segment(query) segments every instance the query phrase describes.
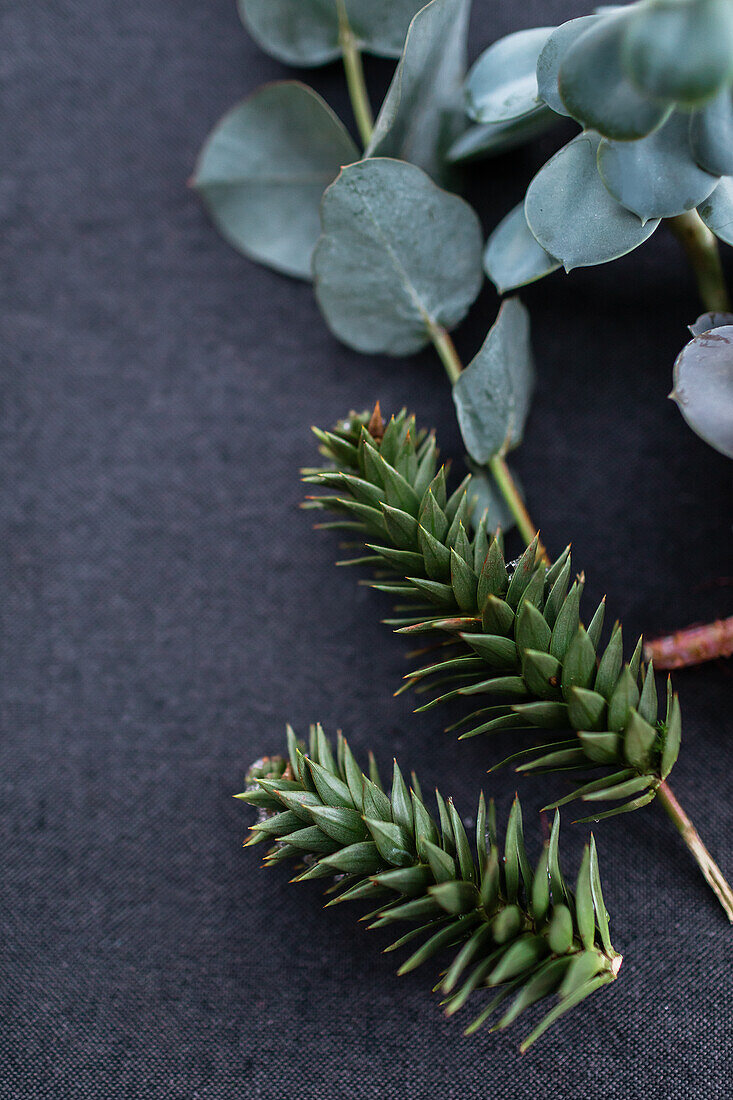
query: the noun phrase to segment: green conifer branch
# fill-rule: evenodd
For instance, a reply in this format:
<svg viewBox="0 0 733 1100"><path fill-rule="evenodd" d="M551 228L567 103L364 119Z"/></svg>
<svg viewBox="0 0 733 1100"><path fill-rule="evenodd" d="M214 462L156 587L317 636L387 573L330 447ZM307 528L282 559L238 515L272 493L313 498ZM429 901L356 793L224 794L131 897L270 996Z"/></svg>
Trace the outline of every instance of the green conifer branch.
<svg viewBox="0 0 733 1100"><path fill-rule="evenodd" d="M330 466L304 471L305 481L334 492L308 500L306 506L338 512L340 519L322 526L344 528L364 539L369 553L352 561L375 569L374 587L398 599L397 616L386 621L402 633L436 636L444 642L433 649L433 659L407 675L405 687L435 694L417 709L422 712L448 700L490 696L490 705L474 710L452 728L464 727L461 738L507 730L534 734L534 743L495 766L511 762L523 773L566 772L575 789L548 802L549 809L580 798L594 811L582 820L596 820L644 807L660 793L667 813L677 804L665 782L679 754L682 712L668 678L665 704L660 711L653 667L642 662L642 638L625 663L621 625L617 622L605 647L600 644L606 601L602 601L586 627L579 616L584 575L572 579L569 547L549 567L538 558L536 538L515 563L505 563L501 534L488 532L485 517L474 517L470 477L448 496L445 467L440 465L434 437L419 429L404 410L385 426L378 409L371 417L353 414L329 433L314 429ZM697 836L674 817L682 837L732 922L733 891ZM614 804L602 813L596 807L605 800ZM588 771L601 771L600 777L588 779Z"/></svg>
<svg viewBox="0 0 733 1100"><path fill-rule="evenodd" d="M622 630L617 623L606 647L599 647L606 602L602 601L586 628L579 615L584 576L573 578L569 547L549 568L537 556L537 538L515 563L505 563L501 535L488 532L484 518L473 519L470 476L449 496L434 437L416 430L414 420L403 411L385 426L354 415L331 432L316 432L332 467L305 472L305 481L336 491L335 495L311 499L308 506L342 513L349 530L361 532L370 554L355 561L373 566L376 576L371 586L399 600L400 615L387 621L402 633L448 636L451 642L436 649L432 660L408 673L405 686L432 696L417 709L423 711L455 698L491 697L490 704L473 711L463 722L462 739L501 730L534 731L541 740L513 757L519 771L539 773L602 770L604 778L578 782L574 793L550 802L549 809L578 797L592 804L608 799L618 804L592 819L631 810L651 801L676 760L681 736L680 703L669 689L664 713L660 716L653 670L641 661L641 639L629 661L624 664Z"/></svg>
<svg viewBox="0 0 733 1100"><path fill-rule="evenodd" d="M427 809L414 772L409 789L395 760L390 795L385 793L372 759L369 777L362 772L340 733L334 753L320 726L311 727L309 753L288 727L288 758L266 758L254 765L247 777L248 789L237 797L260 810L247 845L271 843L264 860L268 866L292 859L299 863L297 882L321 878L334 880L326 892L333 895L327 906L354 899L376 905L366 918L373 929L406 922L411 929L386 948L387 953L412 943L411 953L397 973L406 974L444 950L452 956L438 983L447 1015L482 997L480 1011L465 1030L470 1035L491 1019L493 1031L506 1028L534 1004L554 994L558 998L520 1045L523 1052L565 1012L617 977L622 960L611 944L594 839L586 846L574 893L565 883L558 855L559 812L536 868L532 870L525 851L520 802L515 798L507 823L503 851L499 848L493 802L486 806L483 796L479 799L474 855L459 812L436 791L438 822Z"/></svg>

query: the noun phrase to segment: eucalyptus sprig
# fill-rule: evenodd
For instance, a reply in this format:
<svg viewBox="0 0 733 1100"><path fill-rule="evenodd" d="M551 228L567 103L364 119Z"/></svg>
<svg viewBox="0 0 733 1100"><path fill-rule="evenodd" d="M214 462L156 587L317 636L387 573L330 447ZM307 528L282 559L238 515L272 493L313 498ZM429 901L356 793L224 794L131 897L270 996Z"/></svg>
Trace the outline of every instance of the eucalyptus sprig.
<svg viewBox="0 0 733 1100"><path fill-rule="evenodd" d="M563 23L515 33L491 45L473 66L465 86L467 111L480 126L462 137L451 153L454 160L494 151L494 135L510 126L516 141L563 115L573 118L584 130L553 156L530 183L524 202L509 214L490 237L486 255L486 271L501 290L515 288L563 266L568 270L615 260L645 242L664 218L685 244L695 267L705 309L726 309L728 300L714 236L733 244L730 213L733 202L733 4L726 0L642 0Z"/></svg>
<svg viewBox="0 0 733 1100"><path fill-rule="evenodd" d="M325 526L343 528L364 541L366 553L348 564L368 565L378 572L372 586L399 600L399 616L386 621L401 633L434 636L450 643L436 648L432 662L409 673L406 686L441 690L418 710L424 711L448 700L490 696L493 704L474 711L458 725L467 725L463 738L505 730L530 731L543 740L508 757L520 772L545 775L555 771L584 773L571 793L552 800L549 809L578 798L591 805L610 800L618 805L584 820L596 820L641 808L658 797L732 922L733 891L666 783L678 755L681 738L681 711L668 679L665 710L660 714L653 667L642 662L642 639L624 664L622 630L617 622L605 647L601 643L606 600L602 601L585 628L579 614L584 575L573 580L569 548L551 565L539 557L536 537L516 563L505 563L501 537L488 529L485 515L477 514L470 476L448 496L445 466L440 466L434 436L416 428L414 419L402 411L385 426L377 409L371 417L352 414L329 433L315 429L329 466L304 472L306 482L330 490L329 495L309 498L308 507L340 513L343 518ZM602 776L588 781L587 772L602 770Z"/></svg>
<svg viewBox="0 0 733 1100"><path fill-rule="evenodd" d="M717 243L733 244L733 5L727 0L640 0L632 4L604 9L555 27L540 27L511 34L490 46L472 67L465 84L466 112L478 124L458 138L448 156L456 163L487 156L536 137L562 116L573 118L583 130L549 159L530 183L523 201L508 213L489 236L484 258L485 270L501 293L529 284L563 267L567 270L610 262L640 246L664 221L686 249L706 311L728 311L730 303ZM690 385L691 398L724 406L733 380L733 357L729 353L725 367ZM729 446L733 446L733 431L728 427Z"/></svg>
<svg viewBox="0 0 733 1100"><path fill-rule="evenodd" d="M463 370L450 334L465 317L482 287L482 234L478 217L466 202L436 184L455 186L446 150L468 125L462 107L462 84L466 70L469 0L431 0L425 5L403 2L389 5L360 0L241 0L240 9L244 22L265 50L289 64L317 65L341 56L363 147L362 155L340 120L313 90L294 80L264 86L232 110L216 127L200 155L193 182L225 238L246 254L289 275L313 279L317 302L331 331L343 342L361 352L405 356L433 344L453 386ZM517 409L510 435L497 435L495 419L484 431L475 419L465 439L470 461L486 471L484 493L495 521L507 529L516 522L526 542L535 531L506 455L520 443L534 383L527 321L517 328L506 364L500 365L495 335L475 358L455 394L457 404L469 402L469 388L487 413L492 400ZM393 79L373 124L361 62L361 52L400 58Z"/></svg>
<svg viewBox="0 0 733 1100"><path fill-rule="evenodd" d="M239 0L239 12L246 27L264 50L285 64L314 67L341 58L361 145L359 150L341 121L314 90L296 80L265 85L234 108L216 126L202 150L192 181L225 238L247 255L284 273L310 279L312 254L320 232L319 207L322 194L343 167L364 157L387 156L417 164L441 183L455 180L455 170L447 163L446 150L467 125L461 104L470 0L433 0L425 6L416 0ZM374 122L363 71L362 54L398 59L392 83Z"/></svg>
<svg viewBox="0 0 733 1100"><path fill-rule="evenodd" d="M569 549L552 564L536 533L506 457L521 443L535 384L528 315L516 298L505 302L483 345L464 369L451 337L476 300L486 269L500 290L531 282L552 270L605 262L641 244L664 218L687 245L707 307L720 311L726 302L715 235L730 242L733 201L728 146L719 139L733 129L730 3L718 0L646 0L555 28L540 28L500 41L481 58L465 82L470 114L480 125L470 130L463 106L470 0L238 0L243 22L264 49L287 65L316 66L341 58L360 144L318 94L301 81L280 81L259 89L220 120L202 151L193 182L224 237L248 256L288 275L311 280L325 322L340 340L358 351L404 357L432 344L449 378L472 475L450 495L434 440L403 413L391 419L352 416L333 431L318 433L329 467L308 471L306 479L334 493L309 504L342 513L338 521L368 545L356 562L376 569L375 585L401 602L393 627L437 641L436 657L405 680L417 692L440 689L421 710L464 696L491 695L496 702L466 717L464 738L500 730L531 731L538 741L510 757L520 772L586 774L552 808L578 797L592 807L604 798L617 804L594 819L632 810L659 799L733 921L733 892L666 783L681 743L681 708L670 687L660 712L653 667L642 662L641 641L625 664L620 625L602 645L603 602L585 627L581 621L582 575L573 580ZM559 1016L617 975L620 959L610 944L593 840L586 849L575 895L564 884L557 856L558 818L535 872L526 861L518 800L511 811L502 858L492 814L480 800L474 860L460 816L437 795L439 824L430 817L415 779L409 791L396 764L390 797L373 770L365 777L340 736L335 754L316 726L308 754L289 730L289 760L260 761L242 798L261 810L250 843L273 842L268 864L294 858L305 865L297 879L333 878L331 902L371 898L379 903L371 918L379 928L404 919L417 925L387 950L424 936L400 972L416 967L445 947L454 954L440 984L450 1014L480 990L497 988L468 1030L494 1018L502 1029L533 1004L554 992L559 999L522 1044L524 1050ZM584 131L541 170L521 205L495 230L485 254L480 222L472 208L454 192L457 163L529 139L559 115L577 118ZM680 360L678 394L697 432L718 439L715 400L701 394L697 369L726 326L717 315ZM382 105L373 113L363 71L363 54L392 58L398 63ZM506 563L498 528L515 522L528 546L519 561ZM498 1006L511 995L511 1006L496 1020Z"/></svg>
<svg viewBox="0 0 733 1100"><path fill-rule="evenodd" d="M229 112L214 130L203 150L192 181L224 236L244 253L285 273L314 280L318 302L332 331L352 348L405 356L432 341L453 384L461 370L449 333L463 319L482 285L478 221L468 208L440 190L430 193L430 179L454 189L457 179L450 166L530 140L560 116L574 117L584 131L551 158L531 183L524 202L509 213L489 237L484 268L501 292L530 283L564 265L566 269L608 262L639 246L664 220L683 243L695 269L705 309L719 311L729 308L716 237L733 244L733 5L727 0L640 0L561 24L518 32L493 44L475 63L465 82L465 106L477 125L470 129L461 109L470 0L432 0L423 7L415 0L238 0L243 22L264 49L286 64L317 66L341 57L362 147L361 151L332 110L311 88L295 80L266 85ZM504 451L491 454L497 519L518 524L526 540L532 527ZM361 64L364 52L399 59L390 88L374 122ZM730 362L722 384L715 373L706 382L721 404L733 371Z"/></svg>
<svg viewBox="0 0 733 1100"><path fill-rule="evenodd" d="M520 1044L524 1052L565 1013L617 977L623 959L611 945L608 917L602 895L595 840L586 845L574 893L566 884L559 861L559 815L556 811L551 833L534 871L526 855L519 798L515 798L507 823L503 851L499 847L493 801L487 806L481 794L476 820L475 856L458 810L436 791L438 822L427 809L415 774L409 789L395 760L390 795L383 789L372 757L369 777L361 771L345 739L339 733L335 754L319 725L311 728L309 753L288 727L288 758L266 758L254 765L247 777L248 789L237 797L260 810L260 818L247 845L269 843L266 866L295 859L301 867L295 882L329 878L330 906L346 901L377 903L366 918L372 930L404 923L414 926L384 950L390 952L421 940L397 972L402 976L444 951L452 954L438 984L448 1016L480 998L481 1010L465 1030L469 1035L493 1019L492 1031L505 1029L533 1005L554 994L558 999Z"/></svg>

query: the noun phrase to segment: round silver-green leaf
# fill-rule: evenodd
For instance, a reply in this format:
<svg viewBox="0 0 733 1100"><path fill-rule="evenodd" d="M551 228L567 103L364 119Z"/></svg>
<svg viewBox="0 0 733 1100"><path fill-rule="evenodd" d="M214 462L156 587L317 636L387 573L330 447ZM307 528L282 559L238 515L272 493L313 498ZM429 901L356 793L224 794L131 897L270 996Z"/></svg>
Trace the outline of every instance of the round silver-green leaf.
<svg viewBox="0 0 733 1100"><path fill-rule="evenodd" d="M229 243L249 257L284 273L305 279L310 278L312 253L320 232L320 202L325 189L343 166L356 160L360 154L344 127L324 101L308 87L295 81L265 85L223 117L205 143L192 179L219 231Z"/></svg>
<svg viewBox="0 0 733 1100"><path fill-rule="evenodd" d="M733 177L727 176L722 178L713 192L698 208L701 219L718 238L728 244L733 246Z"/></svg>
<svg viewBox="0 0 733 1100"><path fill-rule="evenodd" d="M696 337L685 346L676 361L674 371L674 389L670 396L677 403L684 418L692 429L709 444L728 457L733 458L733 325L728 325L710 330Z"/></svg>
<svg viewBox="0 0 733 1100"><path fill-rule="evenodd" d="M525 214L524 201L513 209L499 224L489 237L484 255L484 269L501 294L533 282L558 269L562 265L540 245L529 228Z"/></svg>
<svg viewBox="0 0 733 1100"><path fill-rule="evenodd" d="M650 97L693 106L712 98L733 76L733 6L729 0L650 0L631 11L625 32L622 52L624 68L637 88Z"/></svg>
<svg viewBox="0 0 733 1100"><path fill-rule="evenodd" d="M395 157L418 165L439 182L448 182L451 174L446 161L446 150L467 125L461 103L461 90L466 67L466 43L470 0L433 0L415 16L410 26L402 56L376 122L365 156Z"/></svg>
<svg viewBox="0 0 733 1100"><path fill-rule="evenodd" d="M612 196L625 207L635 213L644 224L651 218L665 218L675 216L697 207L716 187L718 178L699 167L693 156L688 139L689 129L689 116L675 111L660 128L646 137L634 142L617 142L602 139L598 153L598 169L605 184Z"/></svg>
<svg viewBox="0 0 733 1100"><path fill-rule="evenodd" d="M577 18L569 21L556 28L548 38L538 58L536 72L539 97L556 113L567 116L569 113L560 96L558 85L560 66L567 52L579 37L595 23L599 22L600 16L596 14Z"/></svg>
<svg viewBox="0 0 733 1100"><path fill-rule="evenodd" d="M719 176L733 175L733 92L727 87L708 104L700 110L693 113L690 119L690 144L696 160L707 171Z"/></svg>
<svg viewBox="0 0 733 1100"><path fill-rule="evenodd" d="M504 455L521 443L534 385L534 367L530 339L530 326L528 312L517 297L503 303L496 320L477 355L460 375L453 388L453 397L463 440L469 456L482 467L496 454Z"/></svg>
<svg viewBox="0 0 733 1100"><path fill-rule="evenodd" d="M423 5L422 0L237 0L241 18L253 37L266 52L289 65L317 66L338 58L343 53L341 35L350 32L357 47L365 52L387 57L400 57L410 20ZM340 9L345 18L340 20Z"/></svg>
<svg viewBox="0 0 733 1100"><path fill-rule="evenodd" d="M374 158L345 168L324 196L321 213L323 232L315 252L313 267L317 300L330 328L341 341L361 351L405 355L418 351L429 341L431 327L438 325L451 329L463 318L477 295L482 281L481 259L482 239L480 224L472 208L461 199L442 190L417 166L390 159Z"/></svg>
<svg viewBox="0 0 733 1100"><path fill-rule="evenodd" d="M540 27L513 33L497 41L482 54L470 70L465 87L466 106L470 117L481 123L497 123L519 118L534 111L538 105L537 64L539 55L553 27Z"/></svg>
<svg viewBox="0 0 733 1100"><path fill-rule="evenodd" d="M622 66L621 53L627 19L626 13L605 17L585 31L566 52L559 69L559 94L569 114L584 126L615 140L636 140L657 128L671 112L671 105L654 103L643 96L632 84Z"/></svg>
<svg viewBox="0 0 733 1100"><path fill-rule="evenodd" d="M693 336L698 336L709 331L714 328L733 325L733 314L725 312L713 311L709 311L700 315L692 325L688 326L689 330Z"/></svg>
<svg viewBox="0 0 733 1100"><path fill-rule="evenodd" d="M575 138L546 163L530 184L525 201L525 211L530 230L543 248L562 263L566 270L608 262L628 253L648 239L660 223L657 219L648 221L643 227L638 217L620 205L608 192L597 170L597 153L600 140L596 134L584 133Z"/></svg>
<svg viewBox="0 0 733 1100"><path fill-rule="evenodd" d="M543 105L521 119L500 123L477 124L471 127L453 142L448 151L447 158L450 163L465 163L497 155L523 145L544 133L558 121L555 113L548 107Z"/></svg>

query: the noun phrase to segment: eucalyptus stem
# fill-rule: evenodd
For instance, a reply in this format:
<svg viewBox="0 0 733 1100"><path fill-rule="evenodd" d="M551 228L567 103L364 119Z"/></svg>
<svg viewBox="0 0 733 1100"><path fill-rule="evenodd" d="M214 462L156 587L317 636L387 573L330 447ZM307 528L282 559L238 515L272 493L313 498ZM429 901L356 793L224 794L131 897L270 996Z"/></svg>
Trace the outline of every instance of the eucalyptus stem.
<svg viewBox="0 0 733 1100"><path fill-rule="evenodd" d="M532 542L536 534L536 530L512 476L505 459L502 455L495 455L489 461L489 467L494 478L496 484L511 511L521 535L527 545ZM545 547L539 540L537 546L537 555L548 567L551 563Z"/></svg>
<svg viewBox="0 0 733 1100"><path fill-rule="evenodd" d="M431 322L429 326L429 332L431 340L452 385L456 383L463 369L463 365L459 357L453 341L447 331L441 326Z"/></svg>
<svg viewBox="0 0 733 1100"><path fill-rule="evenodd" d="M730 922L733 923L733 889L726 880L721 870L703 843L695 827L679 803L666 782L662 781L658 788L657 796L667 814L675 826L699 867L705 879L719 900Z"/></svg>
<svg viewBox="0 0 733 1100"><path fill-rule="evenodd" d="M730 299L726 285L716 237L703 222L696 210L692 210L678 216L668 219L669 228L678 239L685 251L695 274L701 300L705 310L727 312L731 307Z"/></svg>
<svg viewBox="0 0 733 1100"><path fill-rule="evenodd" d="M372 136L374 121L366 87L361 53L356 43L345 9L343 0L338 0L339 26L339 40L349 95L355 120L363 146L368 146Z"/></svg>
<svg viewBox="0 0 733 1100"><path fill-rule="evenodd" d="M519 492L504 457L500 455L496 455L489 460L489 468L499 491L515 519L519 532L527 545L532 542L536 534L536 529ZM429 325L430 336L436 351L442 362L452 385L456 383L463 369L463 366L451 337L442 326L433 323ZM537 551L538 555L549 567L550 561L544 546L539 541Z"/></svg>

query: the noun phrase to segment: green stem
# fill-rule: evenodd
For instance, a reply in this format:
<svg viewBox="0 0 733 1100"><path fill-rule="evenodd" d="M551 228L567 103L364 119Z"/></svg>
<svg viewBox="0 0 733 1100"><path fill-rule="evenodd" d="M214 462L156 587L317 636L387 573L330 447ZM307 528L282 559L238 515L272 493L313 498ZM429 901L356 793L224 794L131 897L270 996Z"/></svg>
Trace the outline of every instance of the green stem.
<svg viewBox="0 0 733 1100"><path fill-rule="evenodd" d="M696 277L700 297L706 310L726 312L730 310L731 304L724 277L717 240L714 235L703 222L695 209L667 220L670 229L680 242L686 253Z"/></svg>
<svg viewBox="0 0 733 1100"><path fill-rule="evenodd" d="M374 122L365 82L361 53L356 44L346 13L343 0L338 0L339 24L339 39L349 95L355 120L363 146L368 146L372 136Z"/></svg>
<svg viewBox="0 0 733 1100"><path fill-rule="evenodd" d="M726 880L721 870L708 851L691 821L676 799L667 783L663 780L658 789L658 797L663 807L675 826L699 867L704 877L716 895L728 917L729 921L733 924L733 889Z"/></svg>
<svg viewBox="0 0 733 1100"><path fill-rule="evenodd" d="M526 544L530 543L536 535L536 529L518 490L503 456L495 455L489 461L489 467L496 483L516 522L519 531ZM539 540L537 550L538 555L548 566L550 562L544 545Z"/></svg>
<svg viewBox="0 0 733 1100"><path fill-rule="evenodd" d="M463 366L451 337L443 327L431 321L429 327L430 338L452 385L456 383L463 369Z"/></svg>
<svg viewBox="0 0 733 1100"><path fill-rule="evenodd" d="M498 489L516 521L517 527L527 545L535 538L536 530L503 456L497 455L489 459L489 468ZM452 385L456 383L463 369L462 364L450 335L444 328L431 321L428 326L431 340ZM538 543L538 555L549 565L549 559L543 544Z"/></svg>

